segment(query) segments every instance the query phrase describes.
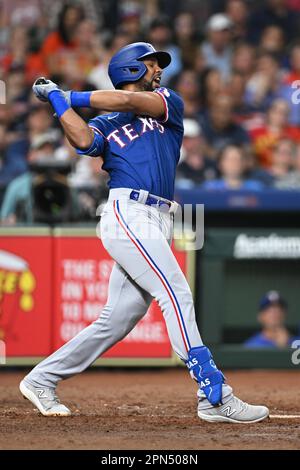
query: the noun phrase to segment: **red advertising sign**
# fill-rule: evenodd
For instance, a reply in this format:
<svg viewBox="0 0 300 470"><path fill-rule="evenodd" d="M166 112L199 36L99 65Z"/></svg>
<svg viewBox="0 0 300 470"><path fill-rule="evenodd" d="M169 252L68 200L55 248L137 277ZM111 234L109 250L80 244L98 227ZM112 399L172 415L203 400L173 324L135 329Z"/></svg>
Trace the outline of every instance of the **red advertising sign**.
<svg viewBox="0 0 300 470"><path fill-rule="evenodd" d="M108 284L113 262L103 247L101 241L94 236L64 236L62 231L60 236L55 237L54 241L55 265L56 269L55 278L55 312L54 345L55 349L59 347L65 342L69 340L90 323L97 319L106 302L108 290ZM172 357L172 351L163 317L161 311L155 302L153 302L146 315L136 326L128 336L108 351L103 357L110 358L168 358ZM176 256L182 269L186 271L186 252L176 252Z"/></svg>
<svg viewBox="0 0 300 470"><path fill-rule="evenodd" d="M55 229L53 234L48 228L32 229L16 228L0 231L0 340L5 346L8 358L24 358L47 356L72 338L85 327L98 318L107 300L109 278L114 263L95 234L94 230L76 229ZM152 359L171 360L173 355L162 313L157 304L153 302L145 316L127 336L102 356L108 359ZM186 252L173 250L183 272L187 269Z"/></svg>
<svg viewBox="0 0 300 470"><path fill-rule="evenodd" d="M8 236L0 233L0 339L5 342L7 357L22 356L41 356L48 355L51 351L51 337L52 333L51 322L51 313L52 309L51 300L51 284L52 280L51 261L51 248L52 238L45 236L18 236L13 233ZM48 229L44 229L47 233L49 233Z"/></svg>

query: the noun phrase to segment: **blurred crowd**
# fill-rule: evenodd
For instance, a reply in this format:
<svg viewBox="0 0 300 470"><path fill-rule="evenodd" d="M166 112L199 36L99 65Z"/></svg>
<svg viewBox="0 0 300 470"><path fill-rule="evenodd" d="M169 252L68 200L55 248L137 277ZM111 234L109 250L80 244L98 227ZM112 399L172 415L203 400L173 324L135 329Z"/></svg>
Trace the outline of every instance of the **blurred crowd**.
<svg viewBox="0 0 300 470"><path fill-rule="evenodd" d="M172 54L172 64L164 71L162 84L178 91L185 101L184 138L176 185L181 188L201 187L208 191L248 189L258 191L265 188L300 189L300 92L300 33L300 0L139 0L134 1L110 0L0 0L0 198L2 223L13 224L20 220L33 221L36 216L30 200L33 185L43 182L48 189L43 193L54 216L59 202L54 199L62 180L67 181L71 194L64 194L72 207L72 218L81 220L91 218L98 204L106 195L106 174L101 170L99 160L88 157L77 157L73 149L63 137L60 127L49 106L39 103L32 94L31 85L38 76L47 76L67 90L112 89L107 73L107 65L112 55L122 46L137 41L151 42L158 50L166 50ZM85 109L78 112L87 120L95 115L93 110ZM46 183L49 179L49 171L56 183L52 194ZM42 162L47 170L47 177L41 171L31 170ZM57 164L51 173L53 162Z"/></svg>

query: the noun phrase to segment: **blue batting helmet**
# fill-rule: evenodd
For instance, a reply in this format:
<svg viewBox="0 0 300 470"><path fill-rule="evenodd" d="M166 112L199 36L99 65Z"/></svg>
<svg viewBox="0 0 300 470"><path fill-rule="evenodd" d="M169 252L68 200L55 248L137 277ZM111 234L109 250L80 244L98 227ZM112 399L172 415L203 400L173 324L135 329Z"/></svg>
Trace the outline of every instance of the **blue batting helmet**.
<svg viewBox="0 0 300 470"><path fill-rule="evenodd" d="M151 44L142 42L137 42L128 45L120 49L112 58L109 64L108 73L111 80L115 88L120 88L121 85L125 83L135 82L142 78L147 73L147 67L142 61L148 58L152 57L156 58L160 67L163 68L167 67L171 61L171 57L169 53L161 51L156 51L154 47Z"/></svg>

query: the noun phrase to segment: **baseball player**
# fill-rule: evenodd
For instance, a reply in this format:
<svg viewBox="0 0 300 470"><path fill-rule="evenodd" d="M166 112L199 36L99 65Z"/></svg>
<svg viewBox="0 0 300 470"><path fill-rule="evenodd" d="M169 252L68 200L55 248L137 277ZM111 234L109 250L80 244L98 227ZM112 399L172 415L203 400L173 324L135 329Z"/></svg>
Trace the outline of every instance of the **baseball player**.
<svg viewBox="0 0 300 470"><path fill-rule="evenodd" d="M115 262L110 278L107 302L98 319L33 369L20 383L21 393L36 406L44 416L66 416L71 414L70 410L60 402L56 394L56 387L59 381L82 372L107 350L127 335L145 314L153 298L157 300L162 310L173 349L186 364L193 378L198 384L198 416L206 421L248 423L261 421L269 415L267 407L250 405L235 397L223 374L214 363L210 350L203 344L196 323L192 295L188 284L170 248L173 218L177 205L173 200L175 172L179 157L183 134L183 101L175 92L160 85L162 70L170 64L172 58L167 52L156 51L151 44L140 42L123 47L111 59L108 71L115 90L86 92L63 91L51 80L38 79L33 86L34 93L42 101L50 102L70 143L76 148L78 154L103 158L102 168L110 175L108 201L101 215L101 238L104 246ZM110 112L96 117L87 124L74 110L79 107L89 107Z"/></svg>

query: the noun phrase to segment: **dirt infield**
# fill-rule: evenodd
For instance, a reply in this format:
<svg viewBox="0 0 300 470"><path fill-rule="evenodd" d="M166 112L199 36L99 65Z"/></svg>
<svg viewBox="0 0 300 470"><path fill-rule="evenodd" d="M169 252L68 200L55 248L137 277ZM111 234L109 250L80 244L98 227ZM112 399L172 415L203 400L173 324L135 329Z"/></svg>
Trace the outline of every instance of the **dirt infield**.
<svg viewBox="0 0 300 470"><path fill-rule="evenodd" d="M218 424L205 423L197 418L196 411L195 385L185 370L168 370L150 370L118 371L94 370L62 383L59 388L60 398L75 411L74 416L67 418L46 418L38 414L28 402L22 398L18 390L18 384L25 372L0 372L0 449L160 449L198 449L300 449L300 418L272 418L265 422L250 425ZM228 380L234 387L237 395L256 404L268 404L272 415L300 415L300 402L299 398L300 380L299 371L235 371L226 373Z"/></svg>

